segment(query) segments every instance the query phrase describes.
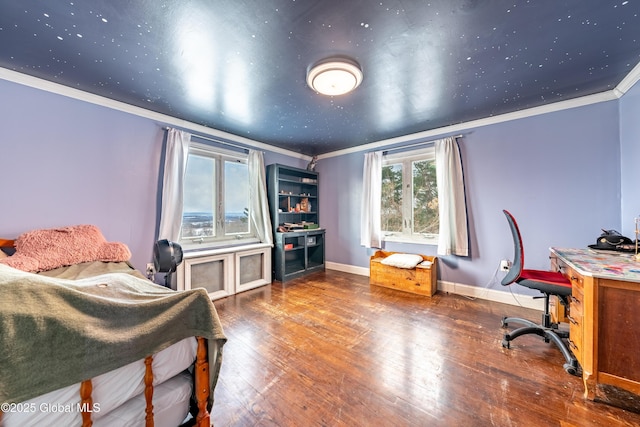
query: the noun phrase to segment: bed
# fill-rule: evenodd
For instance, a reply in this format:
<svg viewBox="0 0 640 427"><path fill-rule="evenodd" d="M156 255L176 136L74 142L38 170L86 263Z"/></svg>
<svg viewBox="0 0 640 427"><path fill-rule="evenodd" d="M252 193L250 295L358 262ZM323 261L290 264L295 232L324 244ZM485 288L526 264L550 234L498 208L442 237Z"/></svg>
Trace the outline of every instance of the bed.
<svg viewBox="0 0 640 427"><path fill-rule="evenodd" d="M205 289L174 291L153 283L123 259L91 260L36 272L26 271L7 265L13 256L21 256L21 236L15 240L0 239L0 248L16 246L15 254L8 257L3 250L0 258L0 427L33 425L100 426L145 426L212 425L209 414L222 359L222 348L226 340L215 309Z"/></svg>

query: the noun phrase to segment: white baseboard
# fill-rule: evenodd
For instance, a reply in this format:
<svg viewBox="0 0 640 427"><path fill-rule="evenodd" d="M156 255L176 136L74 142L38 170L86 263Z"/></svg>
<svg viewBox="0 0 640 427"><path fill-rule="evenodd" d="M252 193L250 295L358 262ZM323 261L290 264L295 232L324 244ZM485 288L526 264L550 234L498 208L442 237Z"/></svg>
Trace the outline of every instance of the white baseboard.
<svg viewBox="0 0 640 427"><path fill-rule="evenodd" d="M535 299L531 296L517 294L513 294L505 287L506 291L502 291L457 283L453 282L438 281L438 290L444 292L475 298L487 300L512 305L544 311L544 299Z"/></svg>
<svg viewBox="0 0 640 427"><path fill-rule="evenodd" d="M502 291L440 280L437 286L439 291L475 298L481 299L543 311L544 309L544 299L535 299L531 296L516 294L512 294L505 286L505 291ZM327 262L325 265L327 269L355 274L363 276L369 276L369 268L331 262Z"/></svg>
<svg viewBox="0 0 640 427"><path fill-rule="evenodd" d="M328 269L333 270L350 273L369 277L369 267L359 267L351 265L343 264L332 262L326 262L325 267Z"/></svg>

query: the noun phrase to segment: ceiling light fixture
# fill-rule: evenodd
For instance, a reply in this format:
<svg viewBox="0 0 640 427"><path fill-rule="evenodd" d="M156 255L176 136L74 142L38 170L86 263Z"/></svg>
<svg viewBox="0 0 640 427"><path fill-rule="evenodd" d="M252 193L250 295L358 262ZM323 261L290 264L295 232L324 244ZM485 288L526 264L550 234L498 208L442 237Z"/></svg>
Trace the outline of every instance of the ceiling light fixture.
<svg viewBox="0 0 640 427"><path fill-rule="evenodd" d="M352 91L359 86L363 78L363 74L358 63L351 59L340 57L336 57L323 60L315 64L308 70L307 77L307 84L315 91L321 94L333 96L345 94Z"/></svg>

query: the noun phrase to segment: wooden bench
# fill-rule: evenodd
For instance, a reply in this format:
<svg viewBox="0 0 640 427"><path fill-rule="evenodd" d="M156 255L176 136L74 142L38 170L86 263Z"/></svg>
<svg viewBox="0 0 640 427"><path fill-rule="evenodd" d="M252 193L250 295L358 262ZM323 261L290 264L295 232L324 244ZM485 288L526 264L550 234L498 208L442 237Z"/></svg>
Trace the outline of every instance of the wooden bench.
<svg viewBox="0 0 640 427"><path fill-rule="evenodd" d="M420 255L424 261L430 261L429 265L418 264L414 269L399 268L383 264L381 261L385 258L397 252L391 252L379 250L374 255L370 257L370 284L422 295L430 297L435 294L437 287L437 266L436 262L437 258L433 256Z"/></svg>

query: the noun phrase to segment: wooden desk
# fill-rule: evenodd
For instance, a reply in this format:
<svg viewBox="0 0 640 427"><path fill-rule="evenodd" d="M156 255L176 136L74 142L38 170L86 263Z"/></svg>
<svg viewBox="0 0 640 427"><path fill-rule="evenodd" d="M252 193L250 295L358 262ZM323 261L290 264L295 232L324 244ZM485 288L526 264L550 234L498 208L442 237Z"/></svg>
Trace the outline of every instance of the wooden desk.
<svg viewBox="0 0 640 427"><path fill-rule="evenodd" d="M572 295L569 312L570 333L569 344L582 368L586 399L601 401L640 413L640 262L635 261L634 254L621 253L583 249L550 248L552 264L572 282Z"/></svg>

